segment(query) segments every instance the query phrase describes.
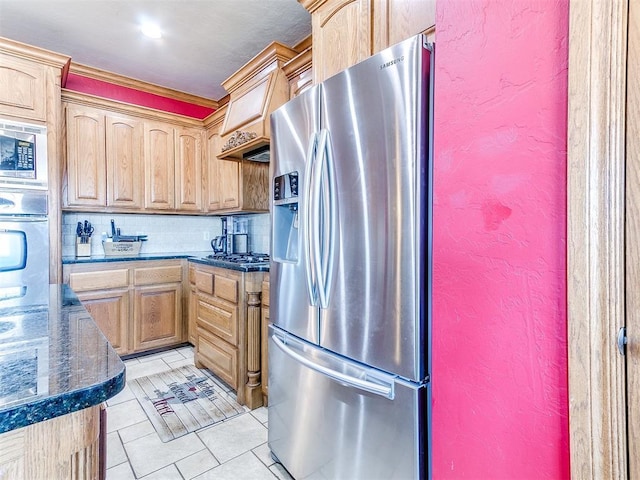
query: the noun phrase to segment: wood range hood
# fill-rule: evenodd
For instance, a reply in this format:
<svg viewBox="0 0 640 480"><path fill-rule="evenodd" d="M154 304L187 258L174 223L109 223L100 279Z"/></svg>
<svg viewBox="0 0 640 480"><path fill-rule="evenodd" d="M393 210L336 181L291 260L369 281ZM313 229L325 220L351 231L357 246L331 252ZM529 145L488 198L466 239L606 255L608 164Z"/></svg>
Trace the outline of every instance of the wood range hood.
<svg viewBox="0 0 640 480"><path fill-rule="evenodd" d="M218 158L228 160L241 160L268 161L269 157L268 151L270 139L270 114L289 100L289 86L287 78L281 67L297 55L297 51L277 42L273 42L260 52L243 67L221 84L230 95L227 112L221 130L222 150Z"/></svg>

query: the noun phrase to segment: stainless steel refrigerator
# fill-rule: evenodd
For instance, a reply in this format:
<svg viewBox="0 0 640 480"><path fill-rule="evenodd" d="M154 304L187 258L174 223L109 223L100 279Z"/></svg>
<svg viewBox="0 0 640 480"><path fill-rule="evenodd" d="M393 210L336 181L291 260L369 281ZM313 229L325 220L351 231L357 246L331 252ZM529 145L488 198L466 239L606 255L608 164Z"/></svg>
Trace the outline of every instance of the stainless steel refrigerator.
<svg viewBox="0 0 640 480"><path fill-rule="evenodd" d="M404 479L429 477L432 172L432 107L433 47L420 35L387 49L309 89L271 114L271 205L272 221L270 287L268 443L272 453L296 479Z"/></svg>

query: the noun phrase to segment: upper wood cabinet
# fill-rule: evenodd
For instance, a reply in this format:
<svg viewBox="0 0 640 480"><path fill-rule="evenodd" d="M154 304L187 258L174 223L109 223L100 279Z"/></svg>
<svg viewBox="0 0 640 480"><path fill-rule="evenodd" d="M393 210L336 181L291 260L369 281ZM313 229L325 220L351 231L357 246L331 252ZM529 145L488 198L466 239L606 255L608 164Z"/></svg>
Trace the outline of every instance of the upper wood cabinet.
<svg viewBox="0 0 640 480"><path fill-rule="evenodd" d="M374 8L373 23L374 21L373 54L388 47L420 33L432 34L435 24L435 0L373 0Z"/></svg>
<svg viewBox="0 0 640 480"><path fill-rule="evenodd" d="M66 106L67 160L67 187L66 206L98 207L109 206L131 208L141 208L143 193L143 165L142 161L143 145L143 126L142 122L130 117L107 115L100 109L79 105L70 104Z"/></svg>
<svg viewBox="0 0 640 480"><path fill-rule="evenodd" d="M199 211L202 207L202 139L203 135L201 129L181 127L175 130L176 135L175 170L176 177L175 181L176 194L175 192L176 206L177 210L186 210Z"/></svg>
<svg viewBox="0 0 640 480"><path fill-rule="evenodd" d="M227 159L220 158L223 139L218 132L226 111L226 105L207 119L207 150L205 164L205 175L207 187L207 196L205 208L210 212L214 212L218 214L240 212L266 212L269 208L268 196L269 186L269 164L245 160Z"/></svg>
<svg viewBox="0 0 640 480"><path fill-rule="evenodd" d="M312 51L311 40L311 36L310 36L298 46L302 52L286 63L282 68L289 82L290 99L297 96L313 85Z"/></svg>
<svg viewBox="0 0 640 480"><path fill-rule="evenodd" d="M342 70L351 66L367 58L372 53L371 30L372 0L299 0L312 14L313 56L313 66L314 82L319 83Z"/></svg>
<svg viewBox="0 0 640 480"><path fill-rule="evenodd" d="M67 157L67 199L66 204L72 206L106 206L106 171L105 136L105 117L103 113L95 109L83 106L69 105L66 111Z"/></svg>
<svg viewBox="0 0 640 480"><path fill-rule="evenodd" d="M236 209L240 207L240 189L239 185L240 171L240 162L218 159L222 146L222 139L219 132L227 108L226 104L212 115L206 133L207 138L205 168L205 176L207 184L206 192L205 207L208 211L213 212Z"/></svg>
<svg viewBox="0 0 640 480"><path fill-rule="evenodd" d="M46 77L45 66L36 63L0 53L0 110L3 114L7 114L22 118L46 121L46 103L47 89L45 85Z"/></svg>
<svg viewBox="0 0 640 480"><path fill-rule="evenodd" d="M175 180L174 170L175 166L175 143L173 126L158 122L145 122L144 131L145 206L147 209L170 210L174 208Z"/></svg>
<svg viewBox="0 0 640 480"><path fill-rule="evenodd" d="M181 211L199 213L204 211L203 205L204 189L207 185L203 183L203 143L204 129L201 122L194 120L182 125L113 111L97 106L89 106L83 95L66 92L69 101L65 102L66 120L66 167L63 189L64 207L71 210L98 211L163 211L172 212Z"/></svg>
<svg viewBox="0 0 640 480"><path fill-rule="evenodd" d="M383 49L419 33L430 30L435 23L435 0L298 0L312 15L313 55L313 66L314 82L319 83L342 70L355 64Z"/></svg>
<svg viewBox="0 0 640 480"><path fill-rule="evenodd" d="M141 208L143 204L144 181L143 174L143 123L136 119L119 116L107 115L105 119L106 139L107 185L107 205L131 208Z"/></svg>

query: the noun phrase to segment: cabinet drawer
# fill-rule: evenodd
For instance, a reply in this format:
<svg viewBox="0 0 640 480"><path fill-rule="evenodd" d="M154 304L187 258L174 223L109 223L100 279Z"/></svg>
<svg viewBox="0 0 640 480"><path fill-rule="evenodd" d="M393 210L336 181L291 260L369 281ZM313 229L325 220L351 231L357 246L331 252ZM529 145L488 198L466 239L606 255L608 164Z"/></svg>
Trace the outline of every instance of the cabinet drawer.
<svg viewBox="0 0 640 480"><path fill-rule="evenodd" d="M149 267L141 268L136 268L134 272L134 285L144 285L168 283L182 282L182 265L172 265L170 266Z"/></svg>
<svg viewBox="0 0 640 480"><path fill-rule="evenodd" d="M237 364L238 350L214 335L199 327L197 330L198 340L197 361L200 362L225 381L236 391L238 387Z"/></svg>
<svg viewBox="0 0 640 480"><path fill-rule="evenodd" d="M212 298L208 299L199 298L197 305L197 321L198 327L202 327L233 345L237 345L237 308L223 303Z"/></svg>
<svg viewBox="0 0 640 480"><path fill-rule="evenodd" d="M238 303L238 282L236 279L232 279L217 275L216 274L214 280L215 294L216 296L234 303Z"/></svg>
<svg viewBox="0 0 640 480"><path fill-rule="evenodd" d="M113 270L92 272L79 272L71 273L69 277L69 286L76 292L116 288L124 288L128 287L128 269Z"/></svg>
<svg viewBox="0 0 640 480"><path fill-rule="evenodd" d="M213 275L212 273L196 270L195 275L195 283L197 290L207 293L211 295L213 294Z"/></svg>

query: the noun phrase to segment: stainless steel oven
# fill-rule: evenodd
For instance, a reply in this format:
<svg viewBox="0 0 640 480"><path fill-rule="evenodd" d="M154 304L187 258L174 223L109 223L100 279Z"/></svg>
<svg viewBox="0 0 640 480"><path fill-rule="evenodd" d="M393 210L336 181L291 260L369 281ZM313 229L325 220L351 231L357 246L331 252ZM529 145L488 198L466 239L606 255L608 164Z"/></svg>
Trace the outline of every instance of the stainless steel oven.
<svg viewBox="0 0 640 480"><path fill-rule="evenodd" d="M8 307L28 305L45 305L48 301L49 267L49 233L47 211L47 191L0 189L0 310Z"/></svg>

